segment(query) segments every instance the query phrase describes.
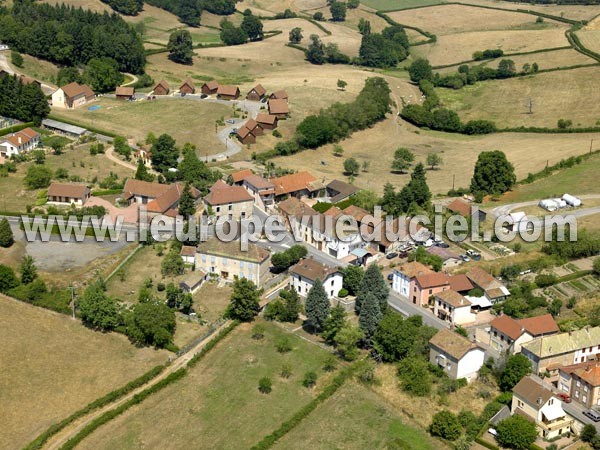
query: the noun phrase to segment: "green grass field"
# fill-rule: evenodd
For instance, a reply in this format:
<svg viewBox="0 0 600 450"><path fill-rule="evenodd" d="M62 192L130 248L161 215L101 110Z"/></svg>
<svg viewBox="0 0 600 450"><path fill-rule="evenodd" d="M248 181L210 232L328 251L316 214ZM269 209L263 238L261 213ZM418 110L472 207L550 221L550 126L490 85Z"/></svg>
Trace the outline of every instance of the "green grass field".
<svg viewBox="0 0 600 450"><path fill-rule="evenodd" d="M369 7L373 8L377 10L394 10L407 9L422 6L436 5L444 3L443 1L433 0L363 0L361 3Z"/></svg>
<svg viewBox="0 0 600 450"><path fill-rule="evenodd" d="M185 378L150 397L142 403L99 429L80 444L80 449L111 449L168 448L172 449L205 448L233 449L248 448L256 443L313 398L332 375L324 373L321 368L327 353L316 346L287 333L274 324L265 323L266 333L262 340L251 339L252 324L243 324L207 355ZM304 373L310 370L316 371L320 377L317 386L312 389L304 388L301 383ZM276 351L275 342L286 335L294 348L290 353L281 354ZM271 394L261 394L258 390L258 380L266 375L272 379L273 386ZM282 364L291 364L292 376L285 380L279 376Z"/></svg>

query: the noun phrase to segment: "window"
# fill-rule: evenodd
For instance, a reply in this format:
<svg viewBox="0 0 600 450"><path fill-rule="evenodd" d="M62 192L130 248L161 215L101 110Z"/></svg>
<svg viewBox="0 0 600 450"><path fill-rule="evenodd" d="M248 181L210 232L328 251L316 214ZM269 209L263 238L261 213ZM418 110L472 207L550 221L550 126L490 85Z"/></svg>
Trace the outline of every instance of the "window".
<svg viewBox="0 0 600 450"><path fill-rule="evenodd" d="M252 270L254 267L253 263L248 263L248 270Z"/></svg>
<svg viewBox="0 0 600 450"><path fill-rule="evenodd" d="M232 208L232 204L229 204L228 206L228 210L231 211L233 207Z"/></svg>
<svg viewBox="0 0 600 450"><path fill-rule="evenodd" d="M331 287L333 287L333 280L331 280Z"/></svg>
<svg viewBox="0 0 600 450"><path fill-rule="evenodd" d="M251 273L248 274L248 279L252 281L253 279L253 274Z"/></svg>
<svg viewBox="0 0 600 450"><path fill-rule="evenodd" d="M575 391L575 396L578 400L580 395L579 391Z"/></svg>
<svg viewBox="0 0 600 450"><path fill-rule="evenodd" d="M240 261L240 269L243 270L244 268L244 261Z"/></svg>
<svg viewBox="0 0 600 450"><path fill-rule="evenodd" d="M205 263L206 263L207 259L207 255L206 254L202 254L202 262Z"/></svg>
<svg viewBox="0 0 600 450"><path fill-rule="evenodd" d="M222 263L223 265L227 265L228 263L228 259L226 258L222 258Z"/></svg>
<svg viewBox="0 0 600 450"><path fill-rule="evenodd" d="M217 206L215 209L216 214L217 213L220 213L220 206Z"/></svg>
<svg viewBox="0 0 600 450"><path fill-rule="evenodd" d="M215 256L211 256L211 264L214 264L216 262L216 258Z"/></svg>
<svg viewBox="0 0 600 450"><path fill-rule="evenodd" d="M517 400L517 403L518 407L523 407L524 405L524 404L521 400Z"/></svg>
<svg viewBox="0 0 600 450"><path fill-rule="evenodd" d="M586 385L584 385L584 390L583 388L584 392L588 392L588 386Z"/></svg>
<svg viewBox="0 0 600 450"><path fill-rule="evenodd" d="M582 386L581 385L581 384L580 380L577 380L576 385L578 387Z"/></svg>
<svg viewBox="0 0 600 450"><path fill-rule="evenodd" d="M585 395L582 396L582 401L583 403L587 403L587 396Z"/></svg>
<svg viewBox="0 0 600 450"><path fill-rule="evenodd" d="M432 295L432 289L429 289L429 295Z"/></svg>

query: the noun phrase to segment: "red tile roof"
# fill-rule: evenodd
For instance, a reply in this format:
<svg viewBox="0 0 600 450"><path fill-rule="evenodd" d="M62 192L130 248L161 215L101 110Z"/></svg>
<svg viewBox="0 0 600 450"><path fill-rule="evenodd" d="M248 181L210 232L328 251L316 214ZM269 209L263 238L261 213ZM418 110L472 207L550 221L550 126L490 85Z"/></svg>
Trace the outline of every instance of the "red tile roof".
<svg viewBox="0 0 600 450"><path fill-rule="evenodd" d="M592 386L596 387L600 385L600 361L588 361L582 363L566 366L560 367L560 370L566 373L570 374L574 374Z"/></svg>
<svg viewBox="0 0 600 450"><path fill-rule="evenodd" d="M214 90L219 88L219 84L216 80L212 80L203 84L203 86L205 86L210 90Z"/></svg>
<svg viewBox="0 0 600 450"><path fill-rule="evenodd" d="M123 96L132 97L135 92L135 88L131 87L120 86L116 88L115 94L118 96Z"/></svg>
<svg viewBox="0 0 600 450"><path fill-rule="evenodd" d="M490 324L491 327L501 332L513 340L517 339L526 331L534 337L560 332L558 326L553 317L549 314L544 314L546 315L517 320L507 315L502 315L494 319Z"/></svg>
<svg viewBox="0 0 600 450"><path fill-rule="evenodd" d="M56 183L52 183L48 189L47 194L50 197L67 197L81 199L85 198L90 191L90 190L86 185L82 184L72 184Z"/></svg>
<svg viewBox="0 0 600 450"><path fill-rule="evenodd" d="M229 186L212 190L205 198L206 203L212 206L233 203L238 203L242 202L253 201L253 198L249 192L244 188L240 186Z"/></svg>
<svg viewBox="0 0 600 450"><path fill-rule="evenodd" d="M278 118L274 115L269 114L265 113L259 113L256 118L256 120L259 124L262 123L272 125L276 123L277 119Z"/></svg>
<svg viewBox="0 0 600 450"><path fill-rule="evenodd" d="M257 189L272 189L274 193L274 184L262 177L258 175L252 174L244 178L244 182Z"/></svg>
<svg viewBox="0 0 600 450"><path fill-rule="evenodd" d="M317 179L314 176L308 172L305 171L274 178L270 180L275 186L276 195L283 195L307 189L309 184Z"/></svg>
<svg viewBox="0 0 600 450"><path fill-rule="evenodd" d="M242 181L246 178L252 175L253 175L253 173L251 169L245 169L238 171L231 174L232 179L234 183L237 183Z"/></svg>
<svg viewBox="0 0 600 450"><path fill-rule="evenodd" d="M433 272L435 273L420 275L415 278L420 287L425 289L429 288L445 286L449 285L448 279L446 274L439 272Z"/></svg>
<svg viewBox="0 0 600 450"><path fill-rule="evenodd" d="M462 216L467 217L471 215L471 207L469 203L459 198L457 198L448 205L447 209L458 214Z"/></svg>
<svg viewBox="0 0 600 450"><path fill-rule="evenodd" d="M25 129L4 137L0 137L0 141L8 141L13 145L17 147L29 144L30 141L40 136L39 134L30 128L25 128Z"/></svg>
<svg viewBox="0 0 600 450"><path fill-rule="evenodd" d="M435 294L435 297L454 307L462 307L469 306L470 308L471 303L467 299L457 292L451 289Z"/></svg>
<svg viewBox="0 0 600 450"><path fill-rule="evenodd" d="M450 276L449 275L448 279L451 289L457 291L457 292L468 291L472 290L474 287L473 285L466 275L462 274Z"/></svg>
<svg viewBox="0 0 600 450"><path fill-rule="evenodd" d="M270 115L271 114L288 114L289 112L289 106L286 100L282 99L271 99L268 103L268 107Z"/></svg>
<svg viewBox="0 0 600 450"><path fill-rule="evenodd" d="M128 193L145 197L154 198L158 197L163 194L169 189L169 185L157 183L138 180L129 178L126 182L123 191L124 193Z"/></svg>
<svg viewBox="0 0 600 450"><path fill-rule="evenodd" d="M417 277L415 276L430 274L434 272L422 263L416 261L412 261L404 264L399 267L398 271L406 277L410 279Z"/></svg>
<svg viewBox="0 0 600 450"><path fill-rule="evenodd" d="M290 273L299 275L309 280L314 281L318 279L323 282L328 276L339 272L338 268L331 267L318 262L311 257L301 260L289 269Z"/></svg>
<svg viewBox="0 0 600 450"><path fill-rule="evenodd" d="M283 99L287 100L288 99L288 95L286 91L284 90L279 90L277 91L276 91L271 94L271 98L278 99Z"/></svg>

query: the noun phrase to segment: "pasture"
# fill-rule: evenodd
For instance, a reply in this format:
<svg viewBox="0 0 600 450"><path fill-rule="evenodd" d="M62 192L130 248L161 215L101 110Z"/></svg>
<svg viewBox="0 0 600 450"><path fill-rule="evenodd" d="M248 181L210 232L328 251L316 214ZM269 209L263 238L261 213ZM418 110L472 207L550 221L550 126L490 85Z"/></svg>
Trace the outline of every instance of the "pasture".
<svg viewBox="0 0 600 450"><path fill-rule="evenodd" d="M118 448L125 450L143 447L181 449L197 446L200 441L203 448L237 449L250 447L276 428L316 395L333 375L324 373L322 368L327 352L284 331L275 324L262 322L265 327L265 337L259 341L251 338L251 330L254 324L242 324L227 337L181 380L167 387L97 430L81 443L80 448L96 450ZM310 370L317 372L319 379L315 388L307 389L300 384L305 373ZM258 391L258 380L267 375L273 382L272 393L263 394ZM294 350L284 354L276 352L275 343L286 336ZM292 375L286 379L279 376L283 364L290 364Z"/></svg>
<svg viewBox="0 0 600 450"><path fill-rule="evenodd" d="M130 344L124 336L114 333L105 334L91 331L69 317L1 296L0 301L0 357L3 374L0 378L0 410L4 421L0 431L0 448L21 448L52 424L57 422L96 399L136 378L155 366L165 362L168 352L147 348L139 349Z"/></svg>
<svg viewBox="0 0 600 450"><path fill-rule="evenodd" d="M421 6L436 5L443 3L443 1L437 0L407 0L400 3L396 0L362 0L361 4L376 10L393 10L413 8Z"/></svg>
<svg viewBox="0 0 600 450"><path fill-rule="evenodd" d="M586 26L581 30L576 33L580 39L584 46L593 51L600 53L600 16L592 21Z"/></svg>
<svg viewBox="0 0 600 450"><path fill-rule="evenodd" d="M528 10L570 19L575 20L588 20L600 14L600 5L574 5L558 4L554 3L550 4L529 4L514 2L510 2L503 0L467 0L469 4L485 6L510 10Z"/></svg>
<svg viewBox="0 0 600 450"><path fill-rule="evenodd" d="M600 74L600 67L588 67L571 70L543 73L535 76L519 77L503 80L493 80L477 83L459 90L439 89L438 92L444 104L458 113L463 120L480 119L487 119L495 121L499 127L535 126L555 128L559 119L572 120L574 127L582 127L597 126L600 119L600 105L596 80ZM533 102L533 114L528 114L527 104L530 98Z"/></svg>

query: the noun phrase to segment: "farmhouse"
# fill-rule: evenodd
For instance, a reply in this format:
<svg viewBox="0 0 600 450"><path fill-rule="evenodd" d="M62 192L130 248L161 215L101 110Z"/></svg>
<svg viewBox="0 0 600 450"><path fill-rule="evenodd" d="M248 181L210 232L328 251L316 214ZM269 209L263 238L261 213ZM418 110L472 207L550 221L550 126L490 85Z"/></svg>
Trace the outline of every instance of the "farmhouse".
<svg viewBox="0 0 600 450"><path fill-rule="evenodd" d="M163 215L173 218L177 217L179 201L185 187L182 183L176 183L168 185L132 179L128 179L125 184L122 196L129 204L135 203L147 205L148 219L151 219L157 215ZM199 203L201 195L200 191L192 187L191 192L197 207Z"/></svg>
<svg viewBox="0 0 600 450"><path fill-rule="evenodd" d="M253 196L242 186L230 186L220 180L211 187L209 194L203 199L207 210L211 210L210 215L217 218L224 217L231 219L246 219L252 217L253 204L254 200Z"/></svg>
<svg viewBox="0 0 600 450"><path fill-rule="evenodd" d="M0 137L0 157L5 158L9 158L14 155L19 155L27 152L39 146L40 142L40 135L31 128L26 128L22 130L12 134Z"/></svg>
<svg viewBox="0 0 600 450"><path fill-rule="evenodd" d="M284 90L279 90L272 93L269 98L272 99L282 99L287 101L288 99L288 95L286 91Z"/></svg>
<svg viewBox="0 0 600 450"><path fill-rule="evenodd" d="M496 350L500 352L508 351L511 353L517 353L521 351L521 345L535 338L555 334L560 331L558 326L551 314L522 319L514 319L507 315L502 315L494 319L490 324L490 328L489 332L490 340L489 345Z"/></svg>
<svg viewBox="0 0 600 450"><path fill-rule="evenodd" d="M273 130L277 128L278 124L278 120L277 116L269 114L263 113L259 113L256 118L256 120L261 128L264 130Z"/></svg>
<svg viewBox="0 0 600 450"><path fill-rule="evenodd" d="M535 422L544 439L552 439L571 431L571 426L573 421L564 411L561 404L561 400L554 396L551 390L543 385L543 381L533 376L524 376L513 389L513 395L511 409L511 414L518 414Z"/></svg>
<svg viewBox="0 0 600 450"><path fill-rule="evenodd" d="M464 297L460 294L450 289L448 289L435 295L434 306L434 315L438 317L442 320L446 321L452 325L459 326L470 324L474 322L476 317L471 311L471 303Z"/></svg>
<svg viewBox="0 0 600 450"><path fill-rule="evenodd" d="M269 114L274 115L279 119L286 119L289 114L289 106L286 100L282 99L271 99L268 103L268 108Z"/></svg>
<svg viewBox="0 0 600 450"><path fill-rule="evenodd" d="M253 282L260 287L265 280L269 270L269 261L270 255L269 251L249 242L247 251L241 250L239 241L224 242L215 237L199 244L197 248L196 257L196 269L205 272L210 276L220 278L224 280L232 280L236 277L241 278L245 278Z"/></svg>
<svg viewBox="0 0 600 450"><path fill-rule="evenodd" d="M509 290L499 281L483 269L477 266L465 274L473 284L483 290L487 299L493 304L497 303L506 299L510 294Z"/></svg>
<svg viewBox="0 0 600 450"><path fill-rule="evenodd" d="M195 86L194 84L191 80L187 79L189 80L184 81L182 85L179 88L180 93L183 94L194 94L195 92Z"/></svg>
<svg viewBox="0 0 600 450"><path fill-rule="evenodd" d="M430 352L429 357L430 363L442 367L447 375L452 379L458 379L465 378L469 383L477 378L477 373L484 363L485 351L476 344L471 342L466 338L451 330L447 329L442 329L432 337L429 343Z"/></svg>
<svg viewBox="0 0 600 450"><path fill-rule="evenodd" d="M130 100L134 98L135 96L135 87L120 86L116 88L115 94L117 99L124 100Z"/></svg>
<svg viewBox="0 0 600 450"><path fill-rule="evenodd" d="M449 285L451 289L463 295L468 294L474 287L470 280L463 274L459 274L455 275L448 276Z"/></svg>
<svg viewBox="0 0 600 450"><path fill-rule="evenodd" d="M52 94L51 100L52 106L61 108L72 109L87 104L95 99L95 95L91 88L86 84L81 85L76 82L74 82L60 88Z"/></svg>
<svg viewBox="0 0 600 450"><path fill-rule="evenodd" d="M219 85L217 91L217 98L225 100L233 100L237 99L240 95L240 91L238 87L229 85Z"/></svg>
<svg viewBox="0 0 600 450"><path fill-rule="evenodd" d="M413 284L412 285L411 299L413 304L416 304L425 307L429 304L430 298L433 299L433 296L450 288L447 276L443 273L435 272L429 274L417 275Z"/></svg>
<svg viewBox="0 0 600 450"><path fill-rule="evenodd" d="M461 261L460 256L449 249L436 246L432 246L426 249L427 253L438 256L442 259L443 264L443 268L446 268L450 266L454 266L459 265Z"/></svg>
<svg viewBox="0 0 600 450"><path fill-rule="evenodd" d="M165 80L161 80L154 88L153 90L153 94L156 95L162 96L167 95L170 93L170 88L168 84Z"/></svg>
<svg viewBox="0 0 600 450"><path fill-rule="evenodd" d="M259 101L264 97L266 93L266 89L260 84L257 84L255 87L250 90L246 96L247 101L248 100L255 101Z"/></svg>
<svg viewBox="0 0 600 450"><path fill-rule="evenodd" d="M590 409L600 406L600 361L591 361L588 362L565 366L559 368L559 377L557 387L563 392L568 394L573 401Z"/></svg>
<svg viewBox="0 0 600 450"><path fill-rule="evenodd" d="M402 265L398 269L394 269L393 274L392 289L407 298L410 296L411 288L417 275L432 274L434 272L426 266L419 262L413 261Z"/></svg>
<svg viewBox="0 0 600 450"><path fill-rule="evenodd" d="M253 171L250 169L242 169L231 174L231 183L237 185L242 185L245 178L249 176L253 175Z"/></svg>
<svg viewBox="0 0 600 450"><path fill-rule="evenodd" d="M243 183L244 188L254 197L254 204L263 210L266 210L274 206L275 191L274 184L260 176L252 174L244 178Z"/></svg>
<svg viewBox="0 0 600 450"><path fill-rule="evenodd" d="M152 153L151 151L152 145L148 144L142 146L138 149L133 151L133 159L137 161L141 159L145 166L152 169Z"/></svg>
<svg viewBox="0 0 600 450"><path fill-rule="evenodd" d="M477 217L480 222L484 221L487 217L487 213L477 207L472 207L472 205L463 199L457 198L445 207L452 213L458 214L464 217Z"/></svg>
<svg viewBox="0 0 600 450"><path fill-rule="evenodd" d="M290 277L290 286L301 296L306 297L313 286L317 279L321 281L329 299L336 297L342 288L343 280L342 274L338 268L334 268L320 263L310 257L301 260L289 269Z"/></svg>
<svg viewBox="0 0 600 450"><path fill-rule="evenodd" d="M90 189L86 185L80 184L74 184L52 183L49 187L47 193L48 203L58 205L69 206L74 205L79 206L83 206L90 197L91 193Z"/></svg>
<svg viewBox="0 0 600 450"><path fill-rule="evenodd" d="M132 179L130 177L126 182L123 189L123 199L128 201L129 204L134 203L145 204L164 194L169 189L169 185Z"/></svg>
<svg viewBox="0 0 600 450"><path fill-rule="evenodd" d="M327 194L331 203L336 203L340 202L349 198L353 195L360 190L360 189L350 184L340 180L334 180L327 184L326 188Z"/></svg>
<svg viewBox="0 0 600 450"><path fill-rule="evenodd" d="M213 81L208 81L202 85L200 89L204 95L214 95L217 93L217 89L219 89L219 82L218 84L216 80L211 80Z"/></svg>
<svg viewBox="0 0 600 450"><path fill-rule="evenodd" d="M313 175L308 172L299 172L274 178L270 180L275 186L275 197L281 199L286 196L292 196L297 198L306 197L313 197L318 196L319 191L324 187Z"/></svg>

